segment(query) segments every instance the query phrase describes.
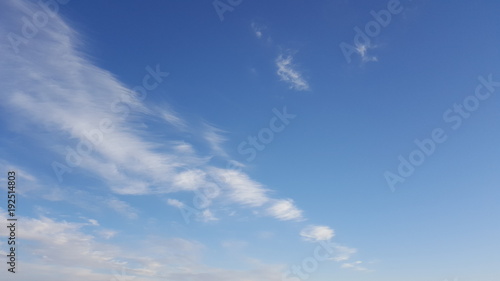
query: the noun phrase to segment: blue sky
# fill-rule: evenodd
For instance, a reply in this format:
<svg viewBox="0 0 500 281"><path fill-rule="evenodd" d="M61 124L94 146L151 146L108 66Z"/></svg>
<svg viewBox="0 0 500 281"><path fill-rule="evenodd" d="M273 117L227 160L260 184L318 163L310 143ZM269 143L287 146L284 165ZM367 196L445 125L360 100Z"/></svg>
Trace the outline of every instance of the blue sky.
<svg viewBox="0 0 500 281"><path fill-rule="evenodd" d="M251 1L247 0L185 1L93 1L59 0L23 1L8 0L0 2L0 83L2 87L0 146L1 190L0 222L7 225L7 171L17 172L17 262L15 275L4 262L0 274L5 280L168 280L177 281L246 280L360 280L379 281L406 280L498 280L499 238L499 147L500 39L497 1L438 3L423 0L355 1ZM0 227L0 253L5 256L10 253L6 226Z"/></svg>

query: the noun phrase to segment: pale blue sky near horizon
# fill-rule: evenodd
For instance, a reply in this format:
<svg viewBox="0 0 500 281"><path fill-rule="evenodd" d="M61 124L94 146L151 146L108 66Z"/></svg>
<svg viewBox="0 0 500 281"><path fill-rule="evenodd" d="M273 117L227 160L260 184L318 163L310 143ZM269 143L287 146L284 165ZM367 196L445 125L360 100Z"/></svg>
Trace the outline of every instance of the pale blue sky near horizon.
<svg viewBox="0 0 500 281"><path fill-rule="evenodd" d="M307 1L174 1L20 1L10 0L0 3L0 84L2 88L0 146L1 192L7 194L6 174L10 169L18 173L18 272L12 275L4 262L0 269L0 276L18 280L169 280L176 281L247 280L371 280L425 280L496 281L500 275L498 238L500 145L499 99L500 87L500 3L492 0L446 3L422 0L356 1L333 0ZM58 9L33 31L27 25L48 12L38 3L50 3ZM327 260L318 260L313 251L323 243L335 243ZM6 229L0 227L0 255L8 254ZM0 221L7 222L6 200L2 199ZM387 15L385 27L376 22L373 14ZM130 89L147 88L144 95L133 95ZM353 46L347 59L340 44ZM91 143L91 151L85 154L81 142ZM103 122L113 123L113 129L104 131ZM427 152L414 142L426 142ZM299 267L307 278L293 272ZM78 164L70 163L77 152ZM380 29L365 29L372 23Z"/></svg>

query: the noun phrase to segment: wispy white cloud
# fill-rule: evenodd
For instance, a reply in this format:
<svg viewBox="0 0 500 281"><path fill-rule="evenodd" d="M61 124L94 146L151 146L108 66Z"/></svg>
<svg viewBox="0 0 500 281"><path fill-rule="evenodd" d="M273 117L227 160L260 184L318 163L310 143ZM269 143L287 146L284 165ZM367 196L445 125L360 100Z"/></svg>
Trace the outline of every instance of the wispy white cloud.
<svg viewBox="0 0 500 281"><path fill-rule="evenodd" d="M180 208L184 207L184 203L183 203L180 201L176 199L168 198L166 202L167 202L168 205L178 208Z"/></svg>
<svg viewBox="0 0 500 281"><path fill-rule="evenodd" d="M211 210L207 208L201 209L196 209L188 206L184 203L176 199L168 198L166 201L167 204L180 210L190 215L194 215L196 216L196 220L207 223L208 222L218 221L219 220Z"/></svg>
<svg viewBox="0 0 500 281"><path fill-rule="evenodd" d="M90 225L95 226L99 226L99 222L97 220L93 219L88 219L88 223L89 221Z"/></svg>
<svg viewBox="0 0 500 281"><path fill-rule="evenodd" d="M203 206L198 206L199 210L195 209L198 213L210 205L212 200L218 200L218 202L229 204L237 204L244 207L257 208L264 208L263 214L281 220L303 220L303 211L298 208L294 203L292 199L275 199L269 196L269 190L259 183L253 180L246 174L238 170L211 167L207 173L197 170L193 170L187 171L179 175L179 178L175 181L177 185L182 185L186 191L190 187L202 186L205 187L211 187L215 194L209 198L209 196L203 196ZM192 208L176 199L167 199L166 203L171 206L182 209L187 209ZM202 214L206 219L201 220L212 220L210 213Z"/></svg>
<svg viewBox="0 0 500 281"><path fill-rule="evenodd" d="M199 188L204 186L207 182L206 174L203 170L197 169L192 169L190 170L183 171L174 175L173 181L173 185L178 189L176 190L182 190L193 191Z"/></svg>
<svg viewBox="0 0 500 281"><path fill-rule="evenodd" d="M348 263L343 263L341 266L342 268L351 269L358 271L367 271L368 269L362 266L362 261L354 261L356 262Z"/></svg>
<svg viewBox="0 0 500 281"><path fill-rule="evenodd" d="M26 196L30 193L38 191L42 189L40 182L40 180L26 169L18 165L9 162L3 159L0 159L0 171L15 171L17 179L23 181L23 188L15 191L21 195ZM0 175L0 181L7 182L7 173ZM0 185L0 190L7 190L7 185Z"/></svg>
<svg viewBox="0 0 500 281"><path fill-rule="evenodd" d="M31 259L23 264L23 272L26 278L33 280L53 280L62 281L66 280L87 281L114 280L113 278L127 276L131 279L124 280L150 281L159 279L184 281L197 280L215 281L220 280L246 280L250 281L267 280L276 281L280 280L281 266L268 266L256 265L247 270L234 270L207 266L202 263L204 245L196 241L177 238L148 237L129 247L119 247L110 243L104 243L96 236L86 233L85 227L94 227L87 224L56 220L46 217L36 218L20 217L23 223L23 240L30 245ZM0 237L7 237L7 228L0 228ZM0 219L7 220L7 214L0 208ZM115 236L115 232L111 231L105 235L109 237Z"/></svg>
<svg viewBox="0 0 500 281"><path fill-rule="evenodd" d="M307 91L310 89L309 84L303 77L301 73L297 70L295 65L293 63L293 56L290 54L286 55L281 53L276 60L276 65L278 69L277 73L281 80L286 82L289 84L290 88L299 91Z"/></svg>
<svg viewBox="0 0 500 281"><path fill-rule="evenodd" d="M132 207L126 202L115 198L111 198L106 201L107 204L110 208L123 215L130 219L134 219L138 218L138 210Z"/></svg>
<svg viewBox="0 0 500 281"><path fill-rule="evenodd" d="M210 209L205 209L201 212L200 216L202 221L205 222L217 221L219 220L213 213Z"/></svg>
<svg viewBox="0 0 500 281"><path fill-rule="evenodd" d="M183 131L187 130L188 126L187 122L180 117L178 115L174 110L167 105L162 105L164 106L163 108L157 107L155 110L157 115L167 122L168 123L172 125L176 128Z"/></svg>
<svg viewBox="0 0 500 281"><path fill-rule="evenodd" d="M158 115L179 127L183 124L182 120L167 109L160 112L148 108L142 100L144 97L133 93L111 74L95 66L82 54L77 51L79 45L78 38L73 30L69 29L61 18L55 17L22 50L19 55L14 55L5 44L0 45L1 50L0 61L4 66L0 71L6 102L4 106L17 109L16 119L32 124L35 129L24 133L35 135L40 132L51 132L51 139L46 139L47 143L61 144L50 147L60 154L59 158L54 159L66 166L72 172L66 172L64 178L86 170L97 175L108 183L114 192L126 194L136 194L153 193L160 182L167 182L179 167L200 164L207 160L188 154L159 153L163 145L145 139L144 134L134 121L143 114ZM112 124L113 129L102 131L102 123ZM22 26L22 21L13 21L10 26ZM81 146L79 151L78 143L87 145ZM19 14L18 9L11 12Z"/></svg>
<svg viewBox="0 0 500 281"><path fill-rule="evenodd" d="M95 232L101 237L105 239L110 239L116 236L119 233L116 231L107 229L103 229Z"/></svg>
<svg viewBox="0 0 500 281"><path fill-rule="evenodd" d="M215 178L225 179L219 183L224 190L225 198L232 202L241 204L245 206L254 207L259 207L268 202L270 199L267 194L268 190L264 188L261 184L253 180L247 175L240 171L228 169L212 168L211 171Z"/></svg>
<svg viewBox="0 0 500 281"><path fill-rule="evenodd" d="M340 245L336 244L334 247L336 251L335 255L332 257L330 259L337 262L345 261L350 259L357 251L356 249Z"/></svg>
<svg viewBox="0 0 500 281"><path fill-rule="evenodd" d="M303 218L302 214L302 210L298 209L295 205L292 199L282 199L280 200L275 200L275 201L272 205L272 206L267 209L268 214L280 220L302 220Z"/></svg>
<svg viewBox="0 0 500 281"><path fill-rule="evenodd" d="M203 137L206 142L207 142L213 153L214 153L219 156L223 157L227 157L228 156L224 149L223 149L221 145L227 140L222 134L224 131L214 126L209 124L205 121L203 124Z"/></svg>
<svg viewBox="0 0 500 281"><path fill-rule="evenodd" d="M37 257L48 262L54 262L66 266L73 266L77 264L94 268L105 268L105 266L116 265L116 261L113 260L113 256L117 250L116 248L102 245L94 241L94 237L81 231L82 228L88 224L84 223L77 223L62 221L56 221L47 217L43 217L38 219L30 218L22 218L23 224L23 232L22 236L25 241L30 241L31 252ZM8 236L3 228L0 232L0 236ZM2 219L6 220L6 214L0 209Z"/></svg>
<svg viewBox="0 0 500 281"><path fill-rule="evenodd" d="M327 226L314 225L310 225L301 230L300 234L305 240L313 242L329 240L333 238L335 234L334 235L334 230Z"/></svg>

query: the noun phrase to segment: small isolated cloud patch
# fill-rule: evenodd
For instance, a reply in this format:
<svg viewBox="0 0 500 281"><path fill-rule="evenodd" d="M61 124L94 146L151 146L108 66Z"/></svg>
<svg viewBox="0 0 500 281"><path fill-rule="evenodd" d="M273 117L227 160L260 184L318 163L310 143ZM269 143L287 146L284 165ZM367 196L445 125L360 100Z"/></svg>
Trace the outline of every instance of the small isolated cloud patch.
<svg viewBox="0 0 500 281"><path fill-rule="evenodd" d="M184 207L184 203L183 203L176 199L169 199L171 198L167 199L167 204L174 207L179 208L180 208Z"/></svg>
<svg viewBox="0 0 500 281"><path fill-rule="evenodd" d="M320 241L326 241L332 239L334 236L334 230L327 226L310 225L303 229L300 233L301 236L307 241L315 242Z"/></svg>
<svg viewBox="0 0 500 281"><path fill-rule="evenodd" d="M276 60L276 65L278 69L277 73L281 80L287 82L290 88L299 91L308 91L310 88L308 82L303 78L301 73L295 69L293 62L293 57L290 55L286 55L280 54Z"/></svg>
<svg viewBox="0 0 500 281"><path fill-rule="evenodd" d="M294 204L293 200L291 199L283 199L281 200L276 200L276 201L272 206L268 208L268 214L280 220L300 220L303 218L302 215L302 210L298 209Z"/></svg>
<svg viewBox="0 0 500 281"><path fill-rule="evenodd" d="M358 271L367 271L368 269L364 267L361 266L362 262L363 261L354 261L356 262L348 263L344 263L340 266L343 268L352 269Z"/></svg>

